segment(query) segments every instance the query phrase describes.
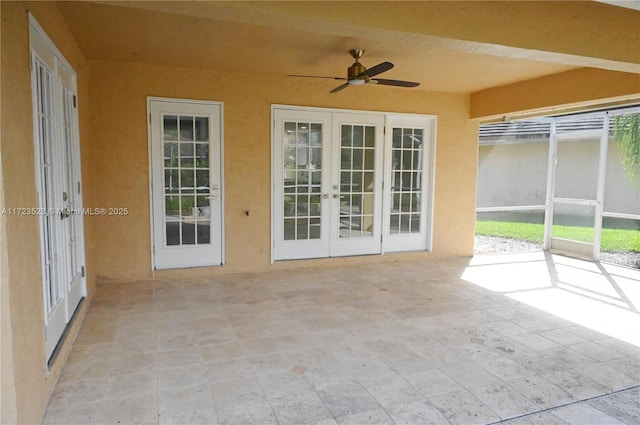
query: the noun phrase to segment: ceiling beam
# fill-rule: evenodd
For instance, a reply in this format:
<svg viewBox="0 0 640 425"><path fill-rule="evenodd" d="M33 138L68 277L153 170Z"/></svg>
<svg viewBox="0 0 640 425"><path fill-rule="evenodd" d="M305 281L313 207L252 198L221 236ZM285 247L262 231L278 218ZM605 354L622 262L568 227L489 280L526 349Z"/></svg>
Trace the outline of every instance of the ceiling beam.
<svg viewBox="0 0 640 425"><path fill-rule="evenodd" d="M470 118L488 121L507 116L512 118L530 116L551 115L577 109L584 109L595 105L632 104L640 102L640 75L592 68L582 68L472 93L470 97Z"/></svg>
<svg viewBox="0 0 640 425"><path fill-rule="evenodd" d="M204 2L132 2L108 1L103 3L230 21L366 39L383 39L474 53L628 72L640 73L640 12L593 1L540 1L520 2L484 1L348 2L271 2L218 1Z"/></svg>

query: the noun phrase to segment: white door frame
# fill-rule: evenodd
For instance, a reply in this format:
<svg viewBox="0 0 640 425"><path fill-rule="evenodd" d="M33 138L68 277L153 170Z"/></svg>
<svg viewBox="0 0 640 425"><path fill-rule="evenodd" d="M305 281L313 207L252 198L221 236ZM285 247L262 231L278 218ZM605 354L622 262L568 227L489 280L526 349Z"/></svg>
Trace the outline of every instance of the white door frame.
<svg viewBox="0 0 640 425"><path fill-rule="evenodd" d="M433 207L435 179L436 116L312 107L272 104L272 145L271 178L272 183L271 212L272 229L271 264L278 260L313 258L324 258L336 256L376 254L405 251L428 251L432 249L433 221ZM328 178L323 178L323 212L331 204L333 210L331 216L336 216L339 199L335 203L334 196L341 196L333 186L339 183L339 170L331 169L336 167L335 158L336 144L339 152L340 138L335 136L335 132L339 130L335 117L352 116L364 124L368 118L383 130L383 135L377 134L376 141L375 159L377 172L375 178L380 191L380 204L376 213L379 218L377 238L380 245L371 252L361 252L357 254L339 251L332 247L327 248L319 241L290 241L286 253L283 249L284 238L283 233L283 192L282 148L283 120L289 117L303 117L308 120L310 116L325 117L319 120L324 123L323 144L325 155L329 146L335 156L328 161L323 157L323 172L333 173L329 185L324 183ZM390 133L393 126L423 129L424 145L422 172L422 185L421 226L420 233L404 235L389 235L389 214L390 188L386 187L388 180L392 138ZM302 254L296 247L318 245L316 252L306 252ZM325 140L330 133L332 140ZM324 225L324 230L332 227Z"/></svg>
<svg viewBox="0 0 640 425"><path fill-rule="evenodd" d="M556 128L558 122L570 120L570 118L556 118L551 121L546 204L543 249L568 255L572 255L592 260L599 261L602 229L602 218L605 186L607 154L609 135L609 113L595 113L580 116L581 119L587 116L597 116L603 118L603 128L599 130L579 130L558 134ZM596 192L595 199L581 199L556 197L556 179L558 160L558 142L585 139L599 139L599 148L598 169L594 171L597 175ZM594 238L593 243L589 243L554 237L552 232L554 208L556 204L594 207Z"/></svg>
<svg viewBox="0 0 640 425"><path fill-rule="evenodd" d="M393 193L390 187L386 187L384 191L384 213L383 252L431 251L433 241L433 215L435 176L436 127L437 123L436 116L409 114L389 114L386 119L386 135L384 147L385 174L384 178L385 184L390 185L392 181L393 165L393 130L398 128L407 129L422 129L422 166L420 220L420 233L404 233L390 234L390 227L392 199Z"/></svg>
<svg viewBox="0 0 640 425"><path fill-rule="evenodd" d="M157 97L148 96L147 100L148 122L149 188L150 209L151 259L152 270L161 269L225 265L224 235L224 174L224 159L223 102ZM154 144L162 144L161 129L162 122L155 123L153 115L161 116L163 112L181 114L178 110L186 107L190 108L186 115L200 115L209 117L209 193L210 245L180 245L169 247L165 242L165 224L163 219L165 210L165 193L155 193L164 188L163 161L163 147ZM163 164L158 167L153 164Z"/></svg>
<svg viewBox="0 0 640 425"><path fill-rule="evenodd" d="M39 217L44 318L45 324L45 349L47 362L52 357L81 300L87 295L86 284L82 192L77 100L77 78L75 72L33 16L29 13L29 28L34 129L34 155L36 174L36 186L39 204L35 214ZM41 101L43 83L41 76L47 75L46 79L49 91L46 100ZM40 109L44 104L50 110L43 114Z"/></svg>
<svg viewBox="0 0 640 425"><path fill-rule="evenodd" d="M332 145L331 176L331 234L330 238L331 256L336 257L356 255L382 254L382 231L384 219L383 214L383 190L382 185L384 172L383 168L385 116L380 114L354 113L337 112L332 114ZM364 237L340 237L340 231L341 201L343 196L340 185L341 179L341 133L343 125L352 126L374 127L374 163L373 220L372 235Z"/></svg>
<svg viewBox="0 0 640 425"><path fill-rule="evenodd" d="M294 257L299 258L312 258L329 257L330 220L330 214L323 213L331 208L331 201L330 197L331 189L330 179L327 175L331 174L331 113L324 111L292 110L272 109L272 119L274 120L273 139L280 142L272 144L272 248L271 253L272 261ZM320 225L321 231L319 239L294 240L285 240L282 220L285 216L284 205L285 194L281 183L284 182L283 167L276 167L277 163L282 165L284 152L283 147L284 129L281 124L286 120L293 120L321 125L322 131L322 152L320 206L321 214Z"/></svg>

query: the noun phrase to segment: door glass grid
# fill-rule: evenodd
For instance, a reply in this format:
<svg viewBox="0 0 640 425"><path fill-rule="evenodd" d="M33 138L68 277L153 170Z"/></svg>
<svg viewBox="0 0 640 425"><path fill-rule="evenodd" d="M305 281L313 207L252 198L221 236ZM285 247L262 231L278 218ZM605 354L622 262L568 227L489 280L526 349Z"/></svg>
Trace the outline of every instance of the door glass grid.
<svg viewBox="0 0 640 425"><path fill-rule="evenodd" d="M339 238L361 238L373 236L374 224L374 205L375 145L375 126L341 124L340 177Z"/></svg>
<svg viewBox="0 0 640 425"><path fill-rule="evenodd" d="M393 128L391 179L391 189L390 234L420 233L420 222L422 198L422 189L421 185L422 177L423 145L423 130L411 128Z"/></svg>
<svg viewBox="0 0 640 425"><path fill-rule="evenodd" d="M53 159L53 84L51 72L40 62L36 59L35 64L36 70L35 74L36 82L37 110L39 130L38 136L41 153L41 182L40 205L47 213L40 216L43 233L43 255L44 259L43 282L45 294L45 311L48 316L62 296L61 284L59 280L55 278L55 265L59 255L54 244L58 233L55 224L56 215L51 213L54 211L53 186L54 181L52 164Z"/></svg>
<svg viewBox="0 0 640 425"><path fill-rule="evenodd" d="M284 166L283 181L284 196L283 203L283 224L284 240L295 240L320 239L321 233L321 216L322 210L321 201L322 163L322 125L318 123L291 121L284 121L284 127L283 162Z"/></svg>
<svg viewBox="0 0 640 425"><path fill-rule="evenodd" d="M189 115L163 115L162 127L164 157L163 170L164 175L165 233L167 246L210 244L210 208L209 204L210 194L209 159L209 117L201 117Z"/></svg>

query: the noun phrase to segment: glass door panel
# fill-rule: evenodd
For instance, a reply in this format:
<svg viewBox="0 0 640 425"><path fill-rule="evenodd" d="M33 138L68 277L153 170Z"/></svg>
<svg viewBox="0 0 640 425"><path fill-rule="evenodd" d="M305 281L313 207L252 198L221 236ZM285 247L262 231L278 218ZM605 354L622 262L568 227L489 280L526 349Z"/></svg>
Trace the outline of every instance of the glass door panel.
<svg viewBox="0 0 640 425"><path fill-rule="evenodd" d="M429 176L433 169L433 165L434 117L408 117L393 116L389 119L390 131L387 135L386 148L386 180L388 184L385 214L386 223L385 251L430 250L430 227L428 210L431 203L431 189Z"/></svg>
<svg viewBox="0 0 640 425"><path fill-rule="evenodd" d="M151 117L154 221L154 268L175 268L222 264L221 152L221 105L210 102L173 102L158 99L149 101Z"/></svg>
<svg viewBox="0 0 640 425"><path fill-rule="evenodd" d="M273 153L274 199L273 203L274 259L283 259L325 257L329 255L328 225L329 196L326 188L330 187L330 174L326 168L329 163L330 147L328 143L329 114L282 110L274 111L275 124Z"/></svg>
<svg viewBox="0 0 640 425"><path fill-rule="evenodd" d="M332 238L331 255L336 256L381 253L382 203L382 155L384 118L376 115L334 114L333 119L334 142L332 192L334 201L332 223Z"/></svg>
<svg viewBox="0 0 640 425"><path fill-rule="evenodd" d="M360 238L373 236L374 217L375 157L375 127L358 125L342 125L340 180L339 184L340 190L340 217L339 238Z"/></svg>
<svg viewBox="0 0 640 425"><path fill-rule="evenodd" d="M285 194L283 198L284 219L283 224L283 240L293 240L320 239L322 231L321 217L322 213L321 194L323 168L322 163L322 125L318 123L306 122L284 121L283 154L284 173L281 183Z"/></svg>

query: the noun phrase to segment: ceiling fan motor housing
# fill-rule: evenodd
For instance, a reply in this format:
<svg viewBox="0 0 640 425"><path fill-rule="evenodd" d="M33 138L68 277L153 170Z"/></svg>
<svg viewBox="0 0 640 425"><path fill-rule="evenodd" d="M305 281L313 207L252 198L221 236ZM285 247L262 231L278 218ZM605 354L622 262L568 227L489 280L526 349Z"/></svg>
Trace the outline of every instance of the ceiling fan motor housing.
<svg viewBox="0 0 640 425"><path fill-rule="evenodd" d="M361 63L357 62L356 62L348 68L348 78L350 79L358 77L361 74L366 71L367 68L362 65Z"/></svg>

